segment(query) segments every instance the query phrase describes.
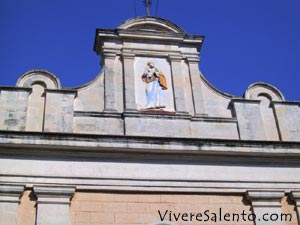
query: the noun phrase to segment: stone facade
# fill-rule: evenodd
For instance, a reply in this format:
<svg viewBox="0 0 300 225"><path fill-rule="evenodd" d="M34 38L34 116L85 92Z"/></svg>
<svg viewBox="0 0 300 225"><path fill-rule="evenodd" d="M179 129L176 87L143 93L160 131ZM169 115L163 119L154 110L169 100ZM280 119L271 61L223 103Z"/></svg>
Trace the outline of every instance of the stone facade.
<svg viewBox="0 0 300 225"><path fill-rule="evenodd" d="M152 17L138 17L124 22L116 29L97 29L94 50L101 58L102 71L93 81L75 88L63 88L55 75L45 70L32 70L19 77L16 87L0 87L0 224L11 225L50 225L112 224L116 225L161 224L216 224L214 221L185 220L183 216L179 221L169 219L169 212L193 214L202 213L206 210L218 213L220 209L231 215L243 211L254 214L260 218L267 214L291 214L291 221L263 221L256 218L255 225L268 224L300 224L299 214L300 168L300 102L286 101L282 93L272 85L259 82L249 86L243 97L232 96L216 89L204 78L198 67L200 50L204 40L203 36L186 34L184 30L169 21ZM223 220L217 224L254 224L253 220L235 222ZM157 210L168 214L162 222ZM153 106L149 107L149 101L157 101ZM162 88L163 79L167 87Z"/></svg>

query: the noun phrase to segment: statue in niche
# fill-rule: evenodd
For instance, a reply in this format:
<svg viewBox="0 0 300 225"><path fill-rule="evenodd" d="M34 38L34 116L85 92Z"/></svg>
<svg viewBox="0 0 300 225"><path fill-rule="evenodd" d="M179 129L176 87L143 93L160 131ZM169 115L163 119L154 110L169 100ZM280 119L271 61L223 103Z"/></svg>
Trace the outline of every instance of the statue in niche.
<svg viewBox="0 0 300 225"><path fill-rule="evenodd" d="M166 107L165 104L164 100L165 90L167 90L167 80L163 73L161 72L155 67L153 62L148 62L145 70L141 78L146 84L146 91L145 89L146 95L146 100L147 102L144 108L147 109L162 109Z"/></svg>

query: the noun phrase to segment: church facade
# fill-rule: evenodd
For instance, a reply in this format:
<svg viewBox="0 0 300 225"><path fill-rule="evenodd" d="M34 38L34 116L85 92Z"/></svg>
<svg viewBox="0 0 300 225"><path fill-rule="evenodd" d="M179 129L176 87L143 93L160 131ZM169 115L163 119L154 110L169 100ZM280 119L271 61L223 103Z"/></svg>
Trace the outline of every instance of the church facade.
<svg viewBox="0 0 300 225"><path fill-rule="evenodd" d="M0 86L0 225L146 225L225 224L262 225L266 224L287 225L296 225L300 223L300 102L287 101L279 90L270 84L260 82L249 85L243 97L229 95L214 88L199 71L199 55L205 36L189 34L172 22L159 18L147 16L129 19L115 29L97 29L94 50L101 58L102 70L93 81L75 88L63 88L55 75L45 70L31 70L19 78L15 87Z"/></svg>

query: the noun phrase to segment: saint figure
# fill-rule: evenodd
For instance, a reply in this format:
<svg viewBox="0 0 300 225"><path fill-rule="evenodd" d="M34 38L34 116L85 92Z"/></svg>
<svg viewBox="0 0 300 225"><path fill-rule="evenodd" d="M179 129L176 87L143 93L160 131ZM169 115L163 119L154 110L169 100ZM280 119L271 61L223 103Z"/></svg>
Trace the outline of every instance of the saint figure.
<svg viewBox="0 0 300 225"><path fill-rule="evenodd" d="M165 108L164 95L165 90L167 90L167 82L166 78L162 72L161 72L155 67L153 62L148 62L145 70L142 76L142 80L146 83L146 91L145 89L146 94L146 98L147 102L145 106L146 109L158 109Z"/></svg>

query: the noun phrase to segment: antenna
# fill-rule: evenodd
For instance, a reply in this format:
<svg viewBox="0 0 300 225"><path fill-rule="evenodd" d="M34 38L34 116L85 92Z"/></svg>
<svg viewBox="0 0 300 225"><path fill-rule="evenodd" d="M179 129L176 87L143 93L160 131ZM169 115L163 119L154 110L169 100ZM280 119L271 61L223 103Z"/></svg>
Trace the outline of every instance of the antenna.
<svg viewBox="0 0 300 225"><path fill-rule="evenodd" d="M151 1L153 0L143 0L143 3L146 8L147 12L147 16L150 16L150 9L152 2Z"/></svg>

